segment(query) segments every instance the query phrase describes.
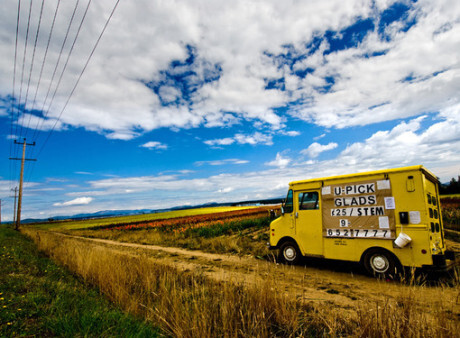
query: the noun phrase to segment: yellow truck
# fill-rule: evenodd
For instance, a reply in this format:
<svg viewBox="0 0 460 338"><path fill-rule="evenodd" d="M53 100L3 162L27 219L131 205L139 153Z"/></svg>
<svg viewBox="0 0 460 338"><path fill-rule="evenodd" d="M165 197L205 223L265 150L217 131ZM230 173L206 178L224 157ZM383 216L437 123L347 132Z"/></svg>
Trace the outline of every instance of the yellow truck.
<svg viewBox="0 0 460 338"><path fill-rule="evenodd" d="M279 259L288 264L297 263L302 256L318 257L328 259L352 261L361 263L370 274L381 276L394 276L403 271L403 267L429 267L447 271L456 262L454 253L446 250L439 197L438 178L422 165L291 182L287 196L282 206L282 215L270 223L270 236L269 249L279 249Z"/></svg>

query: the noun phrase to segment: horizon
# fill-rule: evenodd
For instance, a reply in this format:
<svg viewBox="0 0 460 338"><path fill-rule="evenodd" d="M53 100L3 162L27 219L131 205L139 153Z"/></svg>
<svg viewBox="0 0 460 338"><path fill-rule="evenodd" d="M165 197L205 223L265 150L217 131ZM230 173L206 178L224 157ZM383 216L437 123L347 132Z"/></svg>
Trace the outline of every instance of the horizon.
<svg viewBox="0 0 460 338"><path fill-rule="evenodd" d="M284 197L290 181L422 164L445 183L460 175L460 3L456 1L339 1L317 2L237 1L230 3L223 1L141 1L134 3L112 0L80 3L69 26L76 3L62 3L56 12L58 1L22 3L16 44L18 1L5 0L0 15L0 50L3 57L0 63L0 198L2 202L2 221L12 221L13 206L12 189L18 185L20 164L7 158L20 156L20 150L13 140L36 142L36 146L28 146L26 158L37 158L37 162L26 162L22 218L46 218L107 210L166 209L178 206ZM49 38L55 12L56 18L53 34Z"/></svg>

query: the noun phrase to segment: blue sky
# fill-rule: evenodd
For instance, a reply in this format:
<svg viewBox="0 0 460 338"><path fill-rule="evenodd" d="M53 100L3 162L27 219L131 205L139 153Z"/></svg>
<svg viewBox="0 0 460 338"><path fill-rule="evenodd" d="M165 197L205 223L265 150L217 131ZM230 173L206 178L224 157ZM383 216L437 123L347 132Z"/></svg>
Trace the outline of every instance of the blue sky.
<svg viewBox="0 0 460 338"><path fill-rule="evenodd" d="M66 40L65 36L76 3L60 3L53 32L49 39L57 1L45 1L40 21L41 1L33 1L27 44L26 37L30 1L21 0L18 41L15 60L16 23L19 1L4 0L0 20L0 195L3 220L12 219L13 201L10 190L17 185L19 165L7 159L20 153L14 139L36 142L26 155L39 161L26 165L23 217L44 217L117 209L167 208L179 205L278 197L284 195L291 180L418 164L424 165L446 182L460 173L460 4L456 1L331 0L327 1L121 1L74 92L70 95L116 1L110 0L91 2L84 17L87 1L80 1Z"/></svg>

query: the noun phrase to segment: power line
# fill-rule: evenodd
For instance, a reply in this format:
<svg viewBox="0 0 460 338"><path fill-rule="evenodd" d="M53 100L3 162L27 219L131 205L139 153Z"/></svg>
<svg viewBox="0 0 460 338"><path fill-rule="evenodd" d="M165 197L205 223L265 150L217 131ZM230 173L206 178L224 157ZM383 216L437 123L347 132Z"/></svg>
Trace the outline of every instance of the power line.
<svg viewBox="0 0 460 338"><path fill-rule="evenodd" d="M18 3L17 25L16 30L15 51L14 56L14 65L13 80L13 84L11 101L11 105L10 109L11 111L10 130L10 134L12 138L13 136L13 127L15 100L16 73L17 59L18 36L19 34L20 11L21 5L21 0L19 0ZM10 161L10 182L12 182L13 174L13 165ZM11 158L13 151L13 141L11 141L10 146L10 152L9 154ZM11 184L10 187L11 189Z"/></svg>
<svg viewBox="0 0 460 338"><path fill-rule="evenodd" d="M90 6L92 0L89 0L79 26L76 34L66 59L64 66L62 70L58 81L47 109L45 116L46 117L51 109L53 103L58 90L62 80L64 74L66 70L75 45L81 30L83 24ZM42 125L44 122L43 121L42 119Z"/></svg>
<svg viewBox="0 0 460 338"><path fill-rule="evenodd" d="M82 77L82 76L86 69L99 43L118 5L121 0L117 0L113 8L111 13L106 22L93 48L80 74L69 96L66 101L66 102L53 126L41 148L37 156L38 157L41 153L46 145L54 130L69 102L74 93L75 90Z"/></svg>
<svg viewBox="0 0 460 338"><path fill-rule="evenodd" d="M19 94L18 107L17 123L16 126L18 126L19 122L20 109L22 96L22 90L24 79L24 71L27 52L28 39L29 37L30 22L32 7L32 0L30 0L27 28L26 33L25 44L24 49L22 66L21 79L20 90ZM19 135L20 135L19 138L21 138L22 134L22 124ZM16 134L17 132L17 127L16 129Z"/></svg>
<svg viewBox="0 0 460 338"><path fill-rule="evenodd" d="M43 12L44 4L45 0L42 0L39 19L35 39L33 52L32 57L32 59L29 72L29 76L26 93L25 101L24 105L25 109L27 107L27 103L29 92L30 85L33 69L35 57L37 43L40 30ZM30 124L31 116L31 114L29 114L29 120L26 129L25 138L27 135L28 129Z"/></svg>
<svg viewBox="0 0 460 338"><path fill-rule="evenodd" d="M87 4L83 15L74 38L62 70L60 74L59 78L54 90L53 95L49 103L48 107L46 111L43 115L44 116L40 124L40 120L37 121L36 129L34 131L32 140L36 140L34 135L37 135L38 140L38 131L43 124L49 112L50 111L56 95L60 86L61 82L66 70L77 40L86 17L92 0L89 0ZM32 166L28 168L27 181L28 181L33 171L34 167ZM78 0L72 16L71 21L74 19L77 8L79 2ZM58 63L62 54L65 40L61 48L61 53L59 57ZM66 38L67 40L71 24L70 24L67 31ZM53 79L56 72L58 64L57 63L53 75ZM52 83L50 84L47 95L49 94ZM42 108L45 106L46 98Z"/></svg>
<svg viewBox="0 0 460 338"><path fill-rule="evenodd" d="M35 105L37 96L39 87L40 87L42 77L45 63L47 58L48 51L51 39L54 29L56 19L60 3L60 1L57 1L56 9L55 10L53 19L47 43L41 68L37 86L36 89L32 106L34 109ZM39 119L37 119L37 124L34 130L33 134L32 139L35 139L38 128L39 123Z"/></svg>
<svg viewBox="0 0 460 338"><path fill-rule="evenodd" d="M63 52L70 30L71 27L74 19L77 8L80 0L77 0L66 32L65 37L61 46L61 47L56 65L53 72L50 83L48 87L47 93L41 109L41 111L44 111L45 106L48 99L49 94L58 68ZM47 113L46 115L45 113L44 118L45 120Z"/></svg>

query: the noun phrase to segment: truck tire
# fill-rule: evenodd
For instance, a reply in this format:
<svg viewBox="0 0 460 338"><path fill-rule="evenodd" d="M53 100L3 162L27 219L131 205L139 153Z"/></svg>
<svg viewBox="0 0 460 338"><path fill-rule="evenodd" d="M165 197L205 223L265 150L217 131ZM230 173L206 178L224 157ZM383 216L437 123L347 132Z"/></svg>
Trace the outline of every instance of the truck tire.
<svg viewBox="0 0 460 338"><path fill-rule="evenodd" d="M297 245L294 241L286 241L280 246L279 257L279 261L280 261L286 264L291 265L297 264L300 260L302 256L299 249Z"/></svg>
<svg viewBox="0 0 460 338"><path fill-rule="evenodd" d="M386 251L381 249L370 249L365 255L363 261L364 266L368 273L376 277L381 278L388 278L393 279L397 278L402 269L398 261L393 255Z"/></svg>

